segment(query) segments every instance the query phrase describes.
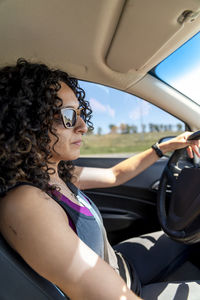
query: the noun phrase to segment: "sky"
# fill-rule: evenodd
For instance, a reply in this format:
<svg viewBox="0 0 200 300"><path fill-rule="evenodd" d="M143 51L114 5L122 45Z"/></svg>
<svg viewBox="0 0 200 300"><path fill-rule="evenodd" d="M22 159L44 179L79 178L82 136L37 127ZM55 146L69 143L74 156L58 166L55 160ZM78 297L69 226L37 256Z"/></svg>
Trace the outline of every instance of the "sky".
<svg viewBox="0 0 200 300"><path fill-rule="evenodd" d="M184 94L196 102L200 104L200 31L191 39L173 53L166 59L157 66L155 70L156 75L164 81L165 81L178 90L179 90Z"/></svg>
<svg viewBox="0 0 200 300"><path fill-rule="evenodd" d="M182 122L153 105L133 95L108 87L92 83L80 81L79 83L86 93L86 100L89 101L93 111L93 119L92 119L95 128L94 133L97 133L99 126L102 130L102 134L110 133L109 125L112 124L118 126L122 123L124 123L137 126L139 133L142 128L141 124L146 124L146 131L149 131L149 123L158 124L172 124L175 131L177 124ZM200 94L199 90L200 82L200 33L193 37L190 41L186 43L157 66L155 70L156 75L195 101L200 104Z"/></svg>
<svg viewBox="0 0 200 300"><path fill-rule="evenodd" d="M94 133L97 133L98 128L101 127L102 129L102 134L110 133L109 125L111 124L115 125L119 127L121 123L125 123L130 125L134 125L138 127L138 132L142 131L141 130L141 124L146 124L148 130L148 123L161 124L176 124L181 122L155 106L133 95L111 88L106 87L101 85L85 82L80 81L80 86L85 90L86 94L86 98L90 103L91 107L93 111L93 116L92 120L95 128Z"/></svg>

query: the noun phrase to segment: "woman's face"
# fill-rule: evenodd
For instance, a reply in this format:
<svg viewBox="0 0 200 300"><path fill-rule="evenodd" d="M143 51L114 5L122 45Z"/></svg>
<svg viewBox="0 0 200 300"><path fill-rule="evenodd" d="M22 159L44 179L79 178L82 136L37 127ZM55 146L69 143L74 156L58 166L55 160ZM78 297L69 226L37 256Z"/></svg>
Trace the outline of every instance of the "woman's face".
<svg viewBox="0 0 200 300"><path fill-rule="evenodd" d="M55 121L53 126L56 130L56 134L60 140L54 145L55 152L52 148L52 157L51 161L55 162L59 162L60 160L64 160L68 161L70 160L74 160L78 158L80 154L80 149L82 142L82 135L87 132L87 127L85 123L82 118L78 116L76 124L73 128L65 128L61 119L59 117L58 121ZM61 84L61 88L58 92L58 97L62 99L63 103L62 107L67 107L77 109L79 106L79 102L76 97L73 91L66 84L62 82ZM50 146L52 147L57 138L50 134L51 141Z"/></svg>

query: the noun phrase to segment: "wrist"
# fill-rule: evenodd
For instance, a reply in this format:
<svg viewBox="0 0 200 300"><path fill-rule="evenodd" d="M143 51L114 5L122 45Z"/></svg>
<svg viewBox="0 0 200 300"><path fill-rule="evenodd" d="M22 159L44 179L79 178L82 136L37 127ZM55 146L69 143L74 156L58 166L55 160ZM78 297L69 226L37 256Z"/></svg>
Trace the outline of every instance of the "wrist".
<svg viewBox="0 0 200 300"><path fill-rule="evenodd" d="M167 142L163 142L159 144L159 147L163 153L164 154L168 152L174 151L173 145L170 145L172 144L168 142L170 141L165 141Z"/></svg>
<svg viewBox="0 0 200 300"><path fill-rule="evenodd" d="M164 154L161 148L160 149L160 144L159 146L158 142L154 144L150 147L155 151L155 152L158 157L161 158L163 155L164 157Z"/></svg>

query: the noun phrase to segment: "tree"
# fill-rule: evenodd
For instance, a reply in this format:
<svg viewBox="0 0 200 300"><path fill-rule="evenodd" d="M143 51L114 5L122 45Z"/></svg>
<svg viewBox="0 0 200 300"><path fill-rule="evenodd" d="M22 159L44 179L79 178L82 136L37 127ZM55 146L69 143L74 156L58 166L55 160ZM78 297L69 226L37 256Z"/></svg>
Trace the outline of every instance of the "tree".
<svg viewBox="0 0 200 300"><path fill-rule="evenodd" d="M170 123L168 126L168 130L171 131L172 131L172 125Z"/></svg>
<svg viewBox="0 0 200 300"><path fill-rule="evenodd" d="M160 125L156 124L154 124L154 131L159 132L160 130Z"/></svg>
<svg viewBox="0 0 200 300"><path fill-rule="evenodd" d="M110 133L115 134L113 133L117 133L118 127L116 125L112 124L109 125Z"/></svg>
<svg viewBox="0 0 200 300"><path fill-rule="evenodd" d="M131 127L130 125L130 132L133 133L137 133L138 129L136 125L132 125Z"/></svg>
<svg viewBox="0 0 200 300"><path fill-rule="evenodd" d="M131 127L131 126L127 124L121 123L120 126L120 130L122 134L126 134L130 133Z"/></svg>
<svg viewBox="0 0 200 300"><path fill-rule="evenodd" d="M143 133L147 132L146 131L146 125L145 124L141 124L142 132Z"/></svg>
<svg viewBox="0 0 200 300"><path fill-rule="evenodd" d="M127 134L131 133L131 126L127 124L126 132Z"/></svg>
<svg viewBox="0 0 200 300"><path fill-rule="evenodd" d="M164 125L164 131L168 131L168 125Z"/></svg>
<svg viewBox="0 0 200 300"><path fill-rule="evenodd" d="M88 128L88 130L86 134L88 135L92 135L93 133L93 129Z"/></svg>
<svg viewBox="0 0 200 300"><path fill-rule="evenodd" d="M183 124L179 123L177 125L176 123L177 131L182 131L182 125Z"/></svg>
<svg viewBox="0 0 200 300"><path fill-rule="evenodd" d="M126 124L122 123L121 123L119 127L122 134L124 134L126 131Z"/></svg>
<svg viewBox="0 0 200 300"><path fill-rule="evenodd" d="M101 135L102 133L102 128L100 127L98 127L97 132L98 135Z"/></svg>
<svg viewBox="0 0 200 300"><path fill-rule="evenodd" d="M159 126L161 132L164 131L164 126L165 125L161 124Z"/></svg>
<svg viewBox="0 0 200 300"><path fill-rule="evenodd" d="M154 124L150 123L149 124L149 131L152 132L154 131Z"/></svg>

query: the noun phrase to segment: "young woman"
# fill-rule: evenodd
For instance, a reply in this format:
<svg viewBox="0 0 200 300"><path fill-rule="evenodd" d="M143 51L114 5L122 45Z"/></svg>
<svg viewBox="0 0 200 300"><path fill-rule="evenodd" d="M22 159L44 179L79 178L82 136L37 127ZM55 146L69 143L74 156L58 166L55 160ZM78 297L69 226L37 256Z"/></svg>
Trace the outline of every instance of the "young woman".
<svg viewBox="0 0 200 300"><path fill-rule="evenodd" d="M0 213L0 231L12 248L19 253L28 264L39 274L55 284L72 300L90 299L107 299L112 300L139 299L138 295L151 299L151 287L140 288L150 282L179 256L185 253L186 247L170 240L162 233L156 233L152 235L154 251L147 251L142 258L135 245L140 243L139 239L132 239L127 243L123 243L117 246L114 251L108 243L99 212L93 203L79 189L114 186L122 183L137 175L152 164L159 158L155 150L151 148L142 153L128 159L109 169L102 169L73 167L71 162L79 157L82 137L92 125L90 121L91 111L88 102L84 100L84 92L78 85L76 79L69 77L66 73L59 70L53 70L42 64L34 64L20 59L15 66L8 66L0 70L0 174L1 190ZM189 155L192 156L192 150L198 154L198 141L187 141L188 136L192 133L186 132L171 140L159 145L160 151L165 152L189 146ZM158 254L163 253L158 260ZM143 260L144 265L140 265Z"/></svg>

